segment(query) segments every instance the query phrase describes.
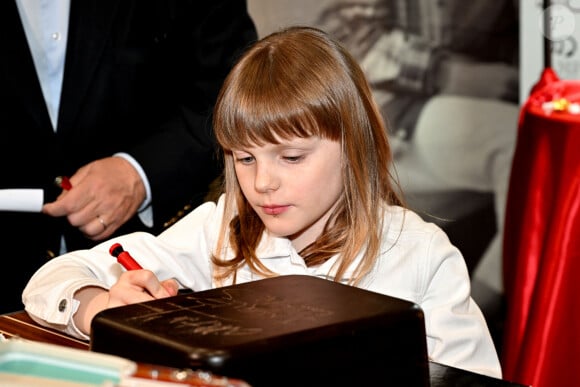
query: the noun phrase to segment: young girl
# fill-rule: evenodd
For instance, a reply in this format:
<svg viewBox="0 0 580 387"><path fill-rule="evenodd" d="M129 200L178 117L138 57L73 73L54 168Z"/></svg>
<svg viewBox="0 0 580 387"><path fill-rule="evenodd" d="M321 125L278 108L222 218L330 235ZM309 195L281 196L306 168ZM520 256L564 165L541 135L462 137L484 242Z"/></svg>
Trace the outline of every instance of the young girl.
<svg viewBox="0 0 580 387"><path fill-rule="evenodd" d="M420 219L418 215L404 208L389 170L391 155L384 125L361 69L345 49L321 31L306 27L292 27L264 38L247 51L225 81L215 109L214 128L225 157L225 192L218 201L205 203L158 236L142 233L134 233L110 240L90 250L75 251L49 261L32 277L23 294L25 309L36 322L88 340L91 320L96 313L106 308L176 295L178 288L190 288L196 291L278 275L303 274L325 278L415 302L422 307L425 316L428 351L431 360L495 377L501 377L499 361L483 315L470 296L470 282L464 259L441 229ZM147 270L125 271L108 252L111 245L118 242Z"/></svg>

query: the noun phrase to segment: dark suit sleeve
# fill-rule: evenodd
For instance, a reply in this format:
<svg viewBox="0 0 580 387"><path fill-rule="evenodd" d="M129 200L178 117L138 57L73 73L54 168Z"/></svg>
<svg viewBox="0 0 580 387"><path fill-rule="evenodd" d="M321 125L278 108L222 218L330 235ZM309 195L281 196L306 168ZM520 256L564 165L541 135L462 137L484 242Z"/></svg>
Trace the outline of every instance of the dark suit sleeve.
<svg viewBox="0 0 580 387"><path fill-rule="evenodd" d="M156 67L159 76L154 81L162 84L154 86L166 93L162 103L170 103L167 114L159 128L148 129L149 135L127 150L143 167L151 186L155 228L158 232L185 206L198 206L207 193L209 183L222 171L211 123L211 114L220 88L224 79L241 52L257 39L256 30L247 12L246 2L238 0L214 0L209 1L183 1L169 2L168 19L163 19L158 38L161 42Z"/></svg>

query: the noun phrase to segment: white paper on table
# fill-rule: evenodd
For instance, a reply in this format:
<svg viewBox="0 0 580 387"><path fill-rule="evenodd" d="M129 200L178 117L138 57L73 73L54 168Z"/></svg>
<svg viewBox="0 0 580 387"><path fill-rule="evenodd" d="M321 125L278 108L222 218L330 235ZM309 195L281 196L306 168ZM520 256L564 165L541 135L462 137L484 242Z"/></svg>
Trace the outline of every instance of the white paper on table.
<svg viewBox="0 0 580 387"><path fill-rule="evenodd" d="M34 212L41 212L44 201L44 191L41 189L0 189L0 211Z"/></svg>

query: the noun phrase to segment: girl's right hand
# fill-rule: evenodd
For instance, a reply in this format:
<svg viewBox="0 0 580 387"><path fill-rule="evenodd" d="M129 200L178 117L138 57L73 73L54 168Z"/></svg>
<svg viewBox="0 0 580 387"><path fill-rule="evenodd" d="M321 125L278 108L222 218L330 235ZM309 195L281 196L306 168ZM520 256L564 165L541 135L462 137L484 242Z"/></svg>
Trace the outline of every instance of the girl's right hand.
<svg viewBox="0 0 580 387"><path fill-rule="evenodd" d="M77 311L73 317L75 324L80 330L86 334L90 334L90 327L92 319L96 314L105 309L172 296L177 295L178 291L178 285L176 281L172 279L161 281L156 277L154 273L148 270L131 270L122 273L117 282L108 290L94 286L83 288L76 292L74 298L79 301L79 306Z"/></svg>
<svg viewBox="0 0 580 387"><path fill-rule="evenodd" d="M153 272L144 269L142 270L132 270L122 273L119 279L109 290L109 299L107 303L107 308L130 304L140 302L150 301L156 299L164 298L176 295L178 287L176 281L171 279L160 282Z"/></svg>

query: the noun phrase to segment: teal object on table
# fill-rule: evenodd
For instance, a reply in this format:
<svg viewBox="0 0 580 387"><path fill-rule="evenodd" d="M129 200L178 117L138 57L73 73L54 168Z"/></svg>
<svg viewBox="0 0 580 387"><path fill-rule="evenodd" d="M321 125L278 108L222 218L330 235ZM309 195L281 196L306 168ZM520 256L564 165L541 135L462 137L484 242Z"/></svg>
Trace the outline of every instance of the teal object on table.
<svg viewBox="0 0 580 387"><path fill-rule="evenodd" d="M119 357L57 346L50 344L24 341L15 339L0 342L0 381L10 381L26 379L68 382L86 386L101 386L106 384L117 385L123 377L134 373L137 367L136 363Z"/></svg>

